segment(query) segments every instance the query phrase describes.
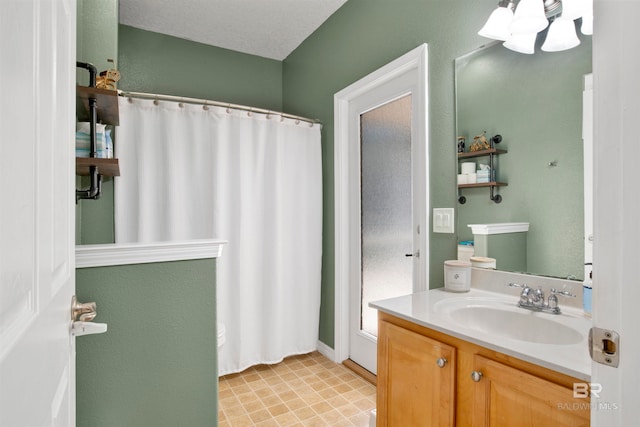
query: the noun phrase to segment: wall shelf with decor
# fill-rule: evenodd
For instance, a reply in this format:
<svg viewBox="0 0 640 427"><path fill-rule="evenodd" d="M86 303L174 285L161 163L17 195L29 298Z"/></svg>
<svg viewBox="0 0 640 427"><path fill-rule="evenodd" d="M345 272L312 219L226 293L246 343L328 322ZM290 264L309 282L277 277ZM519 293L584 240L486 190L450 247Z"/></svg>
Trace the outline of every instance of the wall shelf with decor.
<svg viewBox="0 0 640 427"><path fill-rule="evenodd" d="M494 177L496 176L495 161L494 157L502 154L506 154L507 150L492 148L470 152L458 152L458 160L482 157L489 157L489 174ZM496 188L503 186L508 186L508 183L496 181L490 178L490 182L462 183L458 184L458 192L463 189L477 188L486 187L490 188L490 199L496 203L500 203L502 199L501 195L495 194ZM458 201L461 205L466 203L466 197L460 194L458 197Z"/></svg>
<svg viewBox="0 0 640 427"><path fill-rule="evenodd" d="M93 64L77 62L77 67L87 69L90 74L90 81L89 86L76 86L76 114L78 122L90 122L90 140L89 157L76 157L76 176L90 176L90 187L76 190L76 201L83 199L97 199L101 196L102 176L120 176L118 159L97 157L96 126L98 122L105 125L119 125L119 117L117 91L96 87L97 70Z"/></svg>

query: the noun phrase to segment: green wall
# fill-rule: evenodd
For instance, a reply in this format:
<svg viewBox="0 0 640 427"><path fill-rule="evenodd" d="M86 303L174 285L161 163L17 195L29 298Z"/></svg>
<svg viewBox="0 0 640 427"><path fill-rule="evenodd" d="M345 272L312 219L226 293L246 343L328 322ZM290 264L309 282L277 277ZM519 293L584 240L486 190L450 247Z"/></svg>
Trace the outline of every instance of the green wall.
<svg viewBox="0 0 640 427"><path fill-rule="evenodd" d="M215 259L78 269L76 273L76 290L79 301L96 301L98 314L94 322L108 323L108 331L103 334L83 336L76 339L77 365L77 425L97 427L129 426L186 427L208 427L217 425L217 356Z"/></svg>
<svg viewBox="0 0 640 427"><path fill-rule="evenodd" d="M282 107L282 62L215 47L122 25L119 25L119 58L122 77L120 89L143 92L209 99L224 102L235 103L280 111Z"/></svg>
<svg viewBox="0 0 640 427"><path fill-rule="evenodd" d="M77 4L77 61L88 62L96 66L99 72L112 66L106 59L117 60L118 48L118 4L116 0L79 0ZM77 83L83 85L87 85L89 81L89 73L83 69L79 69Z"/></svg>
<svg viewBox="0 0 640 427"><path fill-rule="evenodd" d="M320 340L330 346L334 345L334 237L333 94L423 43L428 43L429 81L430 207L435 208L456 207L455 170L454 59L484 44L486 40L476 34L496 5L495 0L464 1L438 0L350 0L284 61L284 109L289 112L319 118L323 124L323 160L324 212L322 300L320 326ZM434 288L443 286L443 261L456 257L456 236L452 234L435 234L430 232L429 287Z"/></svg>

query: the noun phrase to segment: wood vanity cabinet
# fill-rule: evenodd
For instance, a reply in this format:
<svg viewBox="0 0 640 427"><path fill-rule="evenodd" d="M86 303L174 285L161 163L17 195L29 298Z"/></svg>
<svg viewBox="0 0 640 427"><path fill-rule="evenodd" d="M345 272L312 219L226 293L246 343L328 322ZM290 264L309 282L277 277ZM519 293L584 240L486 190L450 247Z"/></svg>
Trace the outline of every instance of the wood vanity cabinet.
<svg viewBox="0 0 640 427"><path fill-rule="evenodd" d="M571 426L590 426L590 399L573 397L573 384L583 381L409 322L383 312L379 312L377 393L377 426L401 427L438 426L528 426L532 427ZM474 372L481 373L476 382L472 376Z"/></svg>
<svg viewBox="0 0 640 427"><path fill-rule="evenodd" d="M424 425L441 426L454 425L455 361L456 349L451 346L387 322L379 322L378 345L377 407L378 426L415 426Z"/></svg>

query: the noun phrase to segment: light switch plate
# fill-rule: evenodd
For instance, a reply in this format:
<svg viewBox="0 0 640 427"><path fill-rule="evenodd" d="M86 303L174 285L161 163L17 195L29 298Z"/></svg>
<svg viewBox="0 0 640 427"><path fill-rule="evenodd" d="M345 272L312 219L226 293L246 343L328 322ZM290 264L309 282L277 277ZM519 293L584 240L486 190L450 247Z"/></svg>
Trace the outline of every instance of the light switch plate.
<svg viewBox="0 0 640 427"><path fill-rule="evenodd" d="M433 208L433 233L454 233L454 208Z"/></svg>

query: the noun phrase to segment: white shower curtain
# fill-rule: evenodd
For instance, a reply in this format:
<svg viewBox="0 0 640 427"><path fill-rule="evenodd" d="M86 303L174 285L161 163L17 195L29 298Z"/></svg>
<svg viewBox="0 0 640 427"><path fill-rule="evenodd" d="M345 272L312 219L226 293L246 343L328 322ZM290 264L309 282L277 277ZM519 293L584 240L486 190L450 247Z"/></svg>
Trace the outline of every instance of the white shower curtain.
<svg viewBox="0 0 640 427"><path fill-rule="evenodd" d="M217 298L218 320L226 326L226 340L219 352L219 375L238 372L254 364L279 362L286 356L314 351L317 345L320 297L322 209L320 126L262 114L170 102L120 98L120 124L116 132L116 154L120 161L121 176L115 179L115 219L117 243L220 238L230 241L217 263ZM187 297L190 283L182 283Z"/></svg>

